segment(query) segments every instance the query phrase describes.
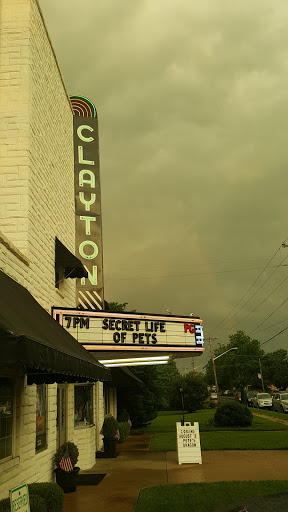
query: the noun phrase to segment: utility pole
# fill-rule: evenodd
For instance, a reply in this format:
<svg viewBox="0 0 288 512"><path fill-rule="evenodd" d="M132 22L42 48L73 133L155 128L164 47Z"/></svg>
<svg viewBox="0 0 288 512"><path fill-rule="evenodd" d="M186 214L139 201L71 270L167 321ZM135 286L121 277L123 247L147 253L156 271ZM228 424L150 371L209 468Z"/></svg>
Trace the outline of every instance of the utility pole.
<svg viewBox="0 0 288 512"><path fill-rule="evenodd" d="M263 392L265 391L263 377L262 367L260 357L259 359L259 365L261 377L262 384L262 388Z"/></svg>
<svg viewBox="0 0 288 512"><path fill-rule="evenodd" d="M192 357L192 371L194 375L195 370L195 366L194 357Z"/></svg>
<svg viewBox="0 0 288 512"><path fill-rule="evenodd" d="M214 359L214 358L211 341L212 341L218 338L210 338L209 336L209 346L211 357L211 359L213 367L214 377L216 389L217 397L217 401L219 404L219 392L217 379L216 370Z"/></svg>

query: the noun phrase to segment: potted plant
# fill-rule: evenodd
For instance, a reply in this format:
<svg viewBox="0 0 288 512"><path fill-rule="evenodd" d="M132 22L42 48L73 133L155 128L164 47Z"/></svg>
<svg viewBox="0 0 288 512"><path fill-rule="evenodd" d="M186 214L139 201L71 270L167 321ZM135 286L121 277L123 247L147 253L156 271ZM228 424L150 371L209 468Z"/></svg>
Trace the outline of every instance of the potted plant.
<svg viewBox="0 0 288 512"><path fill-rule="evenodd" d="M65 493L74 492L76 491L78 473L80 469L79 467L75 467L79 456L79 451L77 447L74 443L70 442L66 442L59 447L54 456L54 462L57 467L54 471L56 475L56 481L58 485L62 488Z"/></svg>
<svg viewBox="0 0 288 512"><path fill-rule="evenodd" d="M109 458L116 458L116 444L120 437L117 420L111 415L107 415L104 419L103 425L99 434L103 435L103 439L105 456Z"/></svg>

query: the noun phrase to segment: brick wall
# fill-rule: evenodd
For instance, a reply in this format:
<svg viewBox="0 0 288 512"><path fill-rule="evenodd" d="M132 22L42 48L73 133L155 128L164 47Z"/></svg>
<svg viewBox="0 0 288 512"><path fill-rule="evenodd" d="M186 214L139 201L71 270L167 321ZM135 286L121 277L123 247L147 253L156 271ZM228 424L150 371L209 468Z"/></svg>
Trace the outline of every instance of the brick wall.
<svg viewBox="0 0 288 512"><path fill-rule="evenodd" d="M0 269L27 288L41 305L50 313L51 305L75 307L75 281L68 279L63 282L59 292L55 287L55 236L59 238L70 251L74 252L75 241L73 135L73 115L70 104L46 30L36 0L1 0L0 7L0 226ZM48 448L40 453L35 454L36 426L36 386L25 386L25 376L14 375L17 382L15 433L13 458L0 462L0 499L7 497L9 489L22 482L43 481L53 481L53 456L56 450L57 385L48 385ZM95 459L96 427L74 430L74 385L69 385L67 391L67 439L79 444L80 455L79 463L83 469L93 466Z"/></svg>
<svg viewBox="0 0 288 512"><path fill-rule="evenodd" d="M101 382L97 382L95 386L96 388L95 398L96 402L95 406L96 414L95 422L96 426L96 450L101 451L103 447L103 436L99 433L103 424L104 418L104 408L103 387L103 383Z"/></svg>
<svg viewBox="0 0 288 512"><path fill-rule="evenodd" d="M75 306L75 281L67 279L60 293L55 288L55 240L56 236L74 253L75 241L73 143L73 115L70 104L53 51L36 0L1 0L0 68L0 230L28 260L30 266L26 270L26 287L46 310L50 312L51 305ZM19 279L17 269L10 269L9 275L15 279Z"/></svg>

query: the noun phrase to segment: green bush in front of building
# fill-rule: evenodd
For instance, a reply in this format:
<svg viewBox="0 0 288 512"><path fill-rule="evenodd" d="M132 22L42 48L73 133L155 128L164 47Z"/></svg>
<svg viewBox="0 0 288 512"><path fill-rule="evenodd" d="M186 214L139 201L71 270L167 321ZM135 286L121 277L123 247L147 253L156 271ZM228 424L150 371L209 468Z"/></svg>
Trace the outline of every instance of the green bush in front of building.
<svg viewBox="0 0 288 512"><path fill-rule="evenodd" d="M30 511L31 512L48 512L48 510L46 504L45 499L38 495L31 495L30 497L29 495Z"/></svg>
<svg viewBox="0 0 288 512"><path fill-rule="evenodd" d="M131 428L129 423L127 422L129 421L125 421L123 422L119 422L118 425L119 435L120 433L119 443L124 443L129 435L130 434L130 430Z"/></svg>
<svg viewBox="0 0 288 512"><path fill-rule="evenodd" d="M126 409L122 409L119 413L117 419L119 423L126 422L130 419L130 416L127 410Z"/></svg>
<svg viewBox="0 0 288 512"><path fill-rule="evenodd" d="M11 508L10 507L10 500L11 499L8 498L0 500L0 512L10 512Z"/></svg>
<svg viewBox="0 0 288 512"><path fill-rule="evenodd" d="M237 402L227 402L219 405L216 411L214 416L214 420L215 426L224 427L228 426L239 427L250 426L253 420L253 416L250 410L245 406Z"/></svg>
<svg viewBox="0 0 288 512"><path fill-rule="evenodd" d="M30 511L31 512L48 512L46 505L45 499L38 495L29 495ZM0 500L0 512L9 512L11 511L10 504L10 498ZM62 506L61 512L62 512L63 508Z"/></svg>
<svg viewBox="0 0 288 512"><path fill-rule="evenodd" d="M64 493L62 489L55 483L43 482L45 483L36 483L28 484L29 495L35 495L39 496L45 500L47 512L62 512L64 503Z"/></svg>
<svg viewBox="0 0 288 512"><path fill-rule="evenodd" d="M71 460L73 467L75 467L77 463L79 456L79 451L77 447L74 443L68 441L61 445L57 450L54 456L54 462L57 467L59 467L60 462L64 455L66 451L67 450L68 450Z"/></svg>
<svg viewBox="0 0 288 512"><path fill-rule="evenodd" d="M106 416L105 416L102 428L100 432L101 435L103 435L104 439L112 440L117 439L118 425L118 423L116 419L112 415L108 415Z"/></svg>

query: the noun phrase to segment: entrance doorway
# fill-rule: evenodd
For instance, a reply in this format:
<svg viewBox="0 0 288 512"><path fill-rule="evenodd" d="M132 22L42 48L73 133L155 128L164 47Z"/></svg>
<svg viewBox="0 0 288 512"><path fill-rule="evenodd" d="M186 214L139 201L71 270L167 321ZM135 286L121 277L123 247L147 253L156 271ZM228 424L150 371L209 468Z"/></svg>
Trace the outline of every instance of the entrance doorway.
<svg viewBox="0 0 288 512"><path fill-rule="evenodd" d="M61 446L62 444L66 442L67 420L67 384L58 384L57 389L57 447Z"/></svg>

